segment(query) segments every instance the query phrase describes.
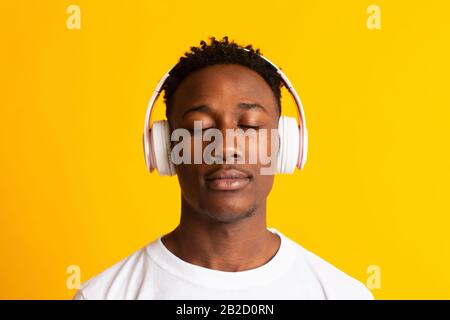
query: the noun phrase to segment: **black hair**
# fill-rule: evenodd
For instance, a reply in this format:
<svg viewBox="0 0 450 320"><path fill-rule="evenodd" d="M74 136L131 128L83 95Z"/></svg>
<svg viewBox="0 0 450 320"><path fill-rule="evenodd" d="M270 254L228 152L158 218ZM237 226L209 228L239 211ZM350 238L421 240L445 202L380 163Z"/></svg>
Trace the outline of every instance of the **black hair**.
<svg viewBox="0 0 450 320"><path fill-rule="evenodd" d="M190 52L186 52L173 69L170 75L167 79L163 88L165 93L164 97L164 101L166 105L166 116L168 116L170 100L180 83L191 73L205 67L218 64L238 64L249 68L255 71L263 77L272 90L276 99L279 112L281 114L281 88L284 83L274 67L260 56L262 54L259 49L254 49L252 45L248 45L244 47L237 44L233 41L228 41L228 36L224 36L222 40L218 40L214 37L210 37L210 45L204 41L200 41L200 47L191 47ZM242 50L242 48L248 49L248 51Z"/></svg>

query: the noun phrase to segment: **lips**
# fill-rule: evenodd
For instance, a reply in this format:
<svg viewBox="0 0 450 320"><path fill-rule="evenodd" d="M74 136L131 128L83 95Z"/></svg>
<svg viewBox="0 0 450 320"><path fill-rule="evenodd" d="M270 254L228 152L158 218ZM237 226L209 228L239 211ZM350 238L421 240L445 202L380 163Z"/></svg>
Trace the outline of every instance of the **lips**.
<svg viewBox="0 0 450 320"><path fill-rule="evenodd" d="M211 189L221 191L234 191L242 189L249 183L251 179L251 175L242 171L235 169L219 169L210 174L205 177L206 185Z"/></svg>

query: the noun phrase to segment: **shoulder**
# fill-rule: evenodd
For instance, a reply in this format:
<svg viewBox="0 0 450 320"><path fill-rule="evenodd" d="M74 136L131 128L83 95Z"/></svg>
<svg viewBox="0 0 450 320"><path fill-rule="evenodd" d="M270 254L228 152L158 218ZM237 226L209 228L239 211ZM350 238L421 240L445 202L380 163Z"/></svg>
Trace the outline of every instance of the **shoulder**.
<svg viewBox="0 0 450 320"><path fill-rule="evenodd" d="M123 299L132 299L133 297L129 295L132 294L134 286L139 286L144 275L144 270L146 266L146 250L147 246L145 246L136 251L90 279L82 284L72 299L77 300L84 300Z"/></svg>
<svg viewBox="0 0 450 320"><path fill-rule="evenodd" d="M308 250L296 242L290 239L288 240L297 252L297 256L303 260L316 279L318 280L327 299L348 300L346 299L357 300L373 300L374 298L371 292L363 283L344 272L314 253Z"/></svg>

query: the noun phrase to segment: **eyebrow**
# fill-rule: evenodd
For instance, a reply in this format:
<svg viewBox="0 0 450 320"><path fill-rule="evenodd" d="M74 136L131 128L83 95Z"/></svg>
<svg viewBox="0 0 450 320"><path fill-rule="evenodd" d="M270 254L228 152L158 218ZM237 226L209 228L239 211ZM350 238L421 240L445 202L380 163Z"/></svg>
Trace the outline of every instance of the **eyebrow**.
<svg viewBox="0 0 450 320"><path fill-rule="evenodd" d="M258 109L263 111L266 113L268 113L266 109L261 104L257 103L244 103L242 102L237 105L240 109L248 110L253 109ZM188 114L192 112L201 112L208 113L212 110L211 109L208 105L200 105L190 108L184 112L182 116L183 118Z"/></svg>
<svg viewBox="0 0 450 320"><path fill-rule="evenodd" d="M266 109L261 105L258 103L240 103L238 104L239 108L247 110L254 109L256 108L257 109L264 111L266 113L268 113Z"/></svg>
<svg viewBox="0 0 450 320"><path fill-rule="evenodd" d="M207 113L211 111L210 107L207 105L197 105L199 106L195 106L191 108L190 108L184 112L182 116L183 118L188 114L192 112L203 112Z"/></svg>

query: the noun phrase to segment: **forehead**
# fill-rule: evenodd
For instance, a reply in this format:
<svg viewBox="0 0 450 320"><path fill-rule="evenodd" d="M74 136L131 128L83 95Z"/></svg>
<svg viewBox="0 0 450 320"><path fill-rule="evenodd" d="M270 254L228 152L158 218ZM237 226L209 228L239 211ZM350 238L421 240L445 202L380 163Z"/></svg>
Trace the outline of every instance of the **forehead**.
<svg viewBox="0 0 450 320"><path fill-rule="evenodd" d="M172 107L185 107L191 104L202 102L203 103L218 101L239 100L249 100L263 104L268 107L275 108L276 104L275 96L270 87L263 77L253 70L244 66L233 64L219 64L206 67L191 73L183 80L176 90L172 98Z"/></svg>

